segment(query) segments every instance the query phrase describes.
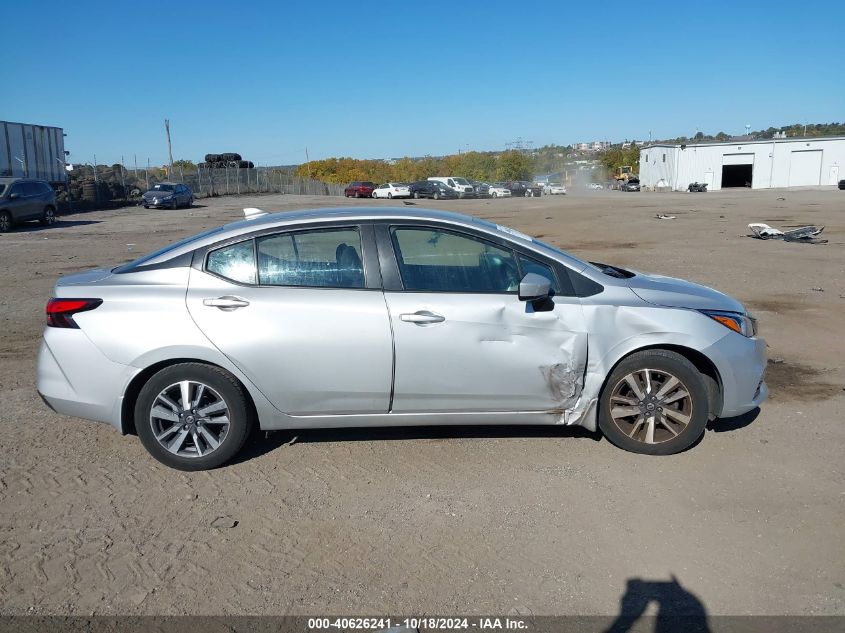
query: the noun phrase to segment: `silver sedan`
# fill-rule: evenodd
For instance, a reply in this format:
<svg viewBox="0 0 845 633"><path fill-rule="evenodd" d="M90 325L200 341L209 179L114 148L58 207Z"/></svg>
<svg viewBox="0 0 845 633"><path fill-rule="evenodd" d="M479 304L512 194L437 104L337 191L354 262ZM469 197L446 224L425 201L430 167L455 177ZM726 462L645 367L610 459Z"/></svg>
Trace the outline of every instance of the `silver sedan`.
<svg viewBox="0 0 845 633"><path fill-rule="evenodd" d="M743 414L765 400L765 342L757 336L756 323L739 302L712 289L684 281L583 261L518 231L468 216L432 210L345 208L268 215L250 209L250 218L190 237L125 265L82 272L61 278L47 306L47 324L38 360L38 389L48 406L61 413L109 423L123 433L136 433L153 457L174 468L194 471L223 465L241 449L251 429L470 424L557 424L599 429L614 444L634 452L659 455L681 452L702 437L708 420Z"/></svg>

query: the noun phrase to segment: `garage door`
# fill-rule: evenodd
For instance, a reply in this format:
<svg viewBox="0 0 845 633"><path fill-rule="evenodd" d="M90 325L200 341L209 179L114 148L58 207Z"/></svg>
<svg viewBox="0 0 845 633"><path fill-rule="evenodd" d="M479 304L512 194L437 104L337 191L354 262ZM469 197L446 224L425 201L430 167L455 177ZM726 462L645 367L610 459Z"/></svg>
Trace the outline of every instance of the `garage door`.
<svg viewBox="0 0 845 633"><path fill-rule="evenodd" d="M807 150L805 151L792 151L790 159L789 186L803 186L820 185L820 180L822 157L822 150Z"/></svg>
<svg viewBox="0 0 845 633"><path fill-rule="evenodd" d="M753 175L754 153L734 153L732 154L724 154L722 158L721 188L744 187L752 187L753 183Z"/></svg>

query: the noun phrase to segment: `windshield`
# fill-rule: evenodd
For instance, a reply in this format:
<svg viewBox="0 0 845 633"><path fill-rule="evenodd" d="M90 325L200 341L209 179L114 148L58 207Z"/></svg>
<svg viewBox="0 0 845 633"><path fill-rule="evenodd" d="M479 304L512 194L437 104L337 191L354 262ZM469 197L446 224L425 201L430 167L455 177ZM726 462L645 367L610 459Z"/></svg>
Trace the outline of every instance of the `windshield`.
<svg viewBox="0 0 845 633"><path fill-rule="evenodd" d="M167 184L156 184L153 188L153 190L160 191L174 191L175 187L173 185Z"/></svg>
<svg viewBox="0 0 845 633"><path fill-rule="evenodd" d="M470 184L466 179L462 178L453 178L454 182L460 185L469 186Z"/></svg>
<svg viewBox="0 0 845 633"><path fill-rule="evenodd" d="M111 272L118 273L125 273L134 271L137 268L143 266L148 262L169 252L191 243L220 232L225 229L225 225L223 225L183 239L173 243L133 261L115 268Z"/></svg>

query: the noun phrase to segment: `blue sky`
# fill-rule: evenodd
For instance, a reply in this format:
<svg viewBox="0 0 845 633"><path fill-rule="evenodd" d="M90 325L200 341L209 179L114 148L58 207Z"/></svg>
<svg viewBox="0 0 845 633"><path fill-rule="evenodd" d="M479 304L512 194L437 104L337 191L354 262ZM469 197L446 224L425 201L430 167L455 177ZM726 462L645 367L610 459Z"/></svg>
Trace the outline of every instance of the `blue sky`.
<svg viewBox="0 0 845 633"><path fill-rule="evenodd" d="M798 122L845 121L845 86L841 7L825 2L738 1L605 3L464 1L312 2L166 2L127 3L111 2L15 2L7 6L4 23L38 27L4 29L4 79L0 94L0 119L64 127L72 161L111 163L137 155L139 163L167 161L163 119L171 120L174 157L201 160L205 153L235 151L260 164L303 163L307 146L311 159L332 156L375 158L499 149L519 137L536 145L582 141L663 138L706 132L744 133L745 123L755 129Z"/></svg>

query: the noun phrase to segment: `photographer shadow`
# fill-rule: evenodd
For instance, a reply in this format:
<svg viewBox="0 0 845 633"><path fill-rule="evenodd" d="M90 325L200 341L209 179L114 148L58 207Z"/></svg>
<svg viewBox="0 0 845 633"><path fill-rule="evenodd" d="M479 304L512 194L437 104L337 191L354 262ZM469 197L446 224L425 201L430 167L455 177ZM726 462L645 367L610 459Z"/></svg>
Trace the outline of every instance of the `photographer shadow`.
<svg viewBox="0 0 845 633"><path fill-rule="evenodd" d="M670 581L648 581L635 578L628 579L625 592L621 598L619 614L605 633L625 633L632 630L643 631L652 631L656 633L710 633L707 611L703 602L694 594L683 587L673 574ZM651 603L656 603L657 613L653 616L644 616L646 610ZM636 624L641 618L654 626L641 626L645 623Z"/></svg>

